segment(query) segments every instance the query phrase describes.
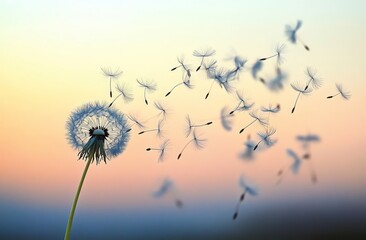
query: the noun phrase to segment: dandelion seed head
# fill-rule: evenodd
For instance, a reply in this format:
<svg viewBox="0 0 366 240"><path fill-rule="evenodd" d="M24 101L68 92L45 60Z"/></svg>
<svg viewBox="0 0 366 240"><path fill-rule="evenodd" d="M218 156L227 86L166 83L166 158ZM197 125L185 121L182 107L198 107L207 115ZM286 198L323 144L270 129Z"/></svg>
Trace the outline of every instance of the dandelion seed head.
<svg viewBox="0 0 366 240"><path fill-rule="evenodd" d="M128 87L124 84L119 84L119 82L116 86L116 89L123 98L126 103L133 101L134 98L132 93Z"/></svg>
<svg viewBox="0 0 366 240"><path fill-rule="evenodd" d="M170 142L170 140L168 139L164 141L160 146L160 152L158 160L161 161L163 160L166 154L167 149Z"/></svg>
<svg viewBox="0 0 366 240"><path fill-rule="evenodd" d="M270 138L274 133L275 135L276 129L272 128L266 128L265 132L260 132L256 134L260 137L260 138L265 144L265 145L269 147L274 145L275 142Z"/></svg>
<svg viewBox="0 0 366 240"><path fill-rule="evenodd" d="M123 152L129 139L129 133L125 131L130 127L128 127L125 116L117 110L113 108L108 108L107 105L99 103L90 103L84 105L72 112L66 124L67 128L67 137L72 147L76 149L80 150L78 154L79 158L86 160L90 158L98 164L103 160L106 164L106 160L116 156Z"/></svg>
<svg viewBox="0 0 366 240"><path fill-rule="evenodd" d="M349 99L351 96L351 94L343 89L343 86L340 84L336 84L336 87L338 91L345 100L349 100Z"/></svg>
<svg viewBox="0 0 366 240"><path fill-rule="evenodd" d="M110 68L101 68L102 71L105 76L108 77L116 79L117 78L124 72L122 71L120 71L119 68L118 68L114 70L113 70Z"/></svg>
<svg viewBox="0 0 366 240"><path fill-rule="evenodd" d="M200 138L200 137L194 129L193 134L193 138L194 146L198 149L203 149L205 145L204 146L204 142L206 141L206 139Z"/></svg>
<svg viewBox="0 0 366 240"><path fill-rule="evenodd" d="M253 118L257 120L260 124L264 126L267 125L268 125L268 124L267 120L262 117L258 115L257 111L252 111L254 112L250 112L249 115Z"/></svg>
<svg viewBox="0 0 366 240"><path fill-rule="evenodd" d="M302 93L303 95L307 95L311 93L312 91L312 89L310 88L308 88L305 90L304 91L305 87L301 86L302 85L298 82L294 83L292 83L290 84L293 89L298 92Z"/></svg>
<svg viewBox="0 0 366 240"><path fill-rule="evenodd" d="M208 49L200 50L194 50L193 55L193 56L198 57L209 57L215 55L216 51L215 50L211 48L206 48Z"/></svg>
<svg viewBox="0 0 366 240"><path fill-rule="evenodd" d="M164 120L165 120L169 112L168 108L164 107L159 101L155 101L157 102L154 102L154 105L157 110L160 111L160 116L161 114Z"/></svg>
<svg viewBox="0 0 366 240"><path fill-rule="evenodd" d="M127 115L128 119L129 119L133 122L141 129L145 128L145 126L142 121L138 120L139 119L135 116L131 114L129 114Z"/></svg>
<svg viewBox="0 0 366 240"><path fill-rule="evenodd" d="M277 64L279 65L283 63L284 59L284 57L283 56L286 50L286 45L284 44L278 44L276 47L275 52L276 50L277 56Z"/></svg>
<svg viewBox="0 0 366 240"><path fill-rule="evenodd" d="M222 127L227 131L231 131L232 129L232 121L233 120L229 119L233 117L233 115L229 114L228 109L226 106L222 108L220 114L220 118Z"/></svg>
<svg viewBox="0 0 366 240"><path fill-rule="evenodd" d="M314 69L310 67L307 67L306 71L305 69L305 73L308 77L311 85L314 89L320 88L318 87L321 87L322 83L321 79L317 77L316 78L317 71Z"/></svg>
<svg viewBox="0 0 366 240"><path fill-rule="evenodd" d="M136 79L138 83L140 86L141 87L145 88L147 91L152 92L157 90L157 84L153 81L144 80L140 79L141 80L137 79Z"/></svg>

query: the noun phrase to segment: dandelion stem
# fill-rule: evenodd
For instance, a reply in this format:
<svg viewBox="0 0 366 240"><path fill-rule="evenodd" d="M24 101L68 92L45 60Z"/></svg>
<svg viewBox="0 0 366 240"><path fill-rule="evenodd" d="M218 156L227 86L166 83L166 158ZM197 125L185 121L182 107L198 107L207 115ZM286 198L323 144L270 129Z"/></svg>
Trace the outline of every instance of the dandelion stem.
<svg viewBox="0 0 366 240"><path fill-rule="evenodd" d="M71 229L74 215L76 207L81 190L82 189L83 183L92 159L93 158L89 157L83 173L77 190L73 203L70 213L69 217L65 234L64 240L69 240L70 238Z"/></svg>
<svg viewBox="0 0 366 240"><path fill-rule="evenodd" d="M294 112L299 98L301 94L301 92L299 92L297 97L293 108L292 109L291 113L293 113Z"/></svg>
<svg viewBox="0 0 366 240"><path fill-rule="evenodd" d="M326 97L329 98L327 99L332 98L342 93L337 93L337 94Z"/></svg>
<svg viewBox="0 0 366 240"><path fill-rule="evenodd" d="M172 91L177 87L182 84L184 84L184 82L182 82L177 84L164 96L166 97L171 94Z"/></svg>
<svg viewBox="0 0 366 240"><path fill-rule="evenodd" d="M180 158L183 152L189 144L193 141L194 141L194 138L192 139L188 142L186 144L183 148L179 154L177 158L178 160Z"/></svg>
<svg viewBox="0 0 366 240"><path fill-rule="evenodd" d="M252 124L258 120L256 119L254 120L249 124L243 128L241 129L239 133L241 133L248 127Z"/></svg>
<svg viewBox="0 0 366 240"><path fill-rule="evenodd" d="M278 56L278 54L274 54L274 55L268 57L262 58L261 57L260 61L264 61L271 58Z"/></svg>
<svg viewBox="0 0 366 240"><path fill-rule="evenodd" d="M213 79L209 89L208 93L206 94L205 99L207 99L209 95L211 90L214 83L214 81Z"/></svg>
<svg viewBox="0 0 366 240"><path fill-rule="evenodd" d="M231 115L240 108L240 105L244 102L241 100L235 109L230 112L229 114Z"/></svg>
<svg viewBox="0 0 366 240"><path fill-rule="evenodd" d="M114 102L122 95L122 93L118 95L109 105L110 108Z"/></svg>

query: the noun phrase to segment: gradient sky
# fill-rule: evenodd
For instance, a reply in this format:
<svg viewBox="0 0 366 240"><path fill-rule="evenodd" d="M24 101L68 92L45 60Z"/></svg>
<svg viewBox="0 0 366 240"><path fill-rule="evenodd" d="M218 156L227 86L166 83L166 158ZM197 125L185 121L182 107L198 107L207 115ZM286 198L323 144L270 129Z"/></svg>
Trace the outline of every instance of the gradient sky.
<svg viewBox="0 0 366 240"><path fill-rule="evenodd" d="M275 199L284 202L304 201L309 198L322 199L326 196L351 196L355 198L365 198L366 176L365 152L366 114L364 110L366 65L364 59L366 55L366 1L282 1L72 1L0 1L0 93L1 131L4 137L0 139L2 155L0 159L0 197L8 201L65 208L67 213L86 162L77 161L77 152L67 143L65 124L69 115L75 108L92 101L109 101L109 80L102 75L100 67L119 67L124 72L117 82L125 82L133 89L135 100L126 105L120 99L114 104L122 113L137 113L144 120L157 113L153 108L144 104L142 89L137 86L135 78L152 79L158 83L158 90L149 96L150 102L160 100L171 109L166 126L166 136L172 143L165 161L158 164L156 153L144 151L148 147L158 146L163 140L151 135L138 135L134 130L125 152L105 165L91 166L77 207L103 209L133 209L161 207L172 207L168 199L156 200L150 196L165 176L175 180L179 194L193 207L215 198L215 202L234 204L240 193L238 178L242 172L255 181L260 188L260 195L253 202L268 204ZM184 56L194 70L200 61L192 56L193 50L211 47L217 51L215 58L221 66L231 67L233 63L224 59L236 54L248 58L248 67L258 58L272 54L277 43L287 43L285 59L282 69L289 75L284 91L273 93L252 79L248 69L243 72L235 86L256 103L256 107L281 103L281 112L270 118L270 125L276 128L278 143L273 147L258 154L254 162L246 162L238 158L248 133L254 136L262 127L254 126L239 136L238 130L251 120L246 112L236 115L232 132L225 132L219 124L219 113L223 106L233 107L236 103L235 96L226 93L215 84L209 99L203 100L210 83L202 71L192 75L193 90L178 88L168 98L163 97L180 79L182 73L169 71L176 65L177 56ZM317 133L323 141L312 146L312 161L319 177L319 183L311 185L307 165L295 176L287 176L281 186L275 186L277 170L290 162L284 150L291 148L300 153L301 149L295 138L297 134ZM188 147L180 161L175 158L187 140L184 135L184 118L187 113L197 122L211 120L215 123L201 131L207 140L205 148L201 152ZM290 113L296 94L288 83L307 80L304 71L308 65L315 68L323 81L323 86L307 97L301 98L296 113ZM298 34L310 47L310 52L305 51L302 46L289 43L284 34L285 24L294 25L299 18L304 22ZM341 83L353 94L349 102L337 97L328 101L325 97L335 92L335 83ZM265 77L274 76L276 64L269 59L261 73ZM149 121L148 126L153 128L155 123Z"/></svg>

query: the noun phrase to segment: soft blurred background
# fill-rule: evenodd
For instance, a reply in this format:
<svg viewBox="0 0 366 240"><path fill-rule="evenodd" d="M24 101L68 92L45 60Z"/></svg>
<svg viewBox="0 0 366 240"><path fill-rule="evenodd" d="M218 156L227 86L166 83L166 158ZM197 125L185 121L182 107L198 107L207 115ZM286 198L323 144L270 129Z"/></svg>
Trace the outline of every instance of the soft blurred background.
<svg viewBox="0 0 366 240"><path fill-rule="evenodd" d="M366 1L314 1L162 1L14 1L2 0L0 4L0 126L3 136L0 141L0 239L63 239L70 207L86 162L77 160L77 152L67 143L65 124L71 112L84 103L95 101L109 102L109 79L102 75L101 67L120 68L124 73L112 84L124 82L132 88L135 100L127 105L120 99L113 105L124 113L134 113L146 120L157 113L152 104L145 106L143 98L143 89L137 86L136 78L156 81L159 90L147 96L151 104L158 99L170 109L165 128L167 132L161 140L153 134L138 135L136 130L131 130L131 138L125 151L107 164L91 165L78 203L72 231L71 239L366 239L364 227L366 223L365 107ZM237 104L235 94L228 94L215 84L208 99L203 100L211 83L203 71L192 73L193 90L179 87L168 97L163 96L181 80L181 71L170 71L177 63L177 57L182 55L193 70L199 65L199 59L192 56L192 52L208 47L215 49L218 66L232 67L234 62L226 59L238 55L247 58L248 62L234 86L256 103L255 107L281 104L281 112L270 116L270 125L278 129L274 137L279 140L273 147L257 152L253 161L247 161L239 157L248 135L254 140L262 127L253 125L240 135L238 130L251 121L246 111L235 115L232 132L227 132L221 127L219 117L223 106L233 107ZM250 67L256 59L273 54L277 43L287 44L284 64L280 67L288 76L284 89L278 92L270 91L250 75ZM276 185L278 170L292 162L286 151L288 147L301 154L302 148L295 136L316 133L322 140L311 145L311 162L318 175L318 183L312 184L307 161L297 175L287 174L280 185ZM214 121L212 125L199 129L206 140L205 148L199 151L189 146L180 160L175 159L189 138L185 138L184 127L186 113L196 122ZM306 97L301 97L295 113L290 113L296 94L288 83L306 81L305 70L308 66L315 68L323 81L323 86ZM231 220L234 209L242 190L237 182L242 173L259 186L259 196L247 196L241 207L238 220ZM185 204L182 209L176 208L170 196L158 198L152 196L166 177L174 181L176 192ZM298 35L310 48L309 53L300 44L290 44L284 35L285 24L294 26L298 19L304 21ZM158 146L166 137L172 141L164 162L158 162L158 153L144 151L148 147ZM335 83L340 83L353 94L348 102L341 98L325 99L329 95L336 93ZM265 79L276 75L275 59L266 61L261 73ZM156 121L148 121L148 128L155 127Z"/></svg>

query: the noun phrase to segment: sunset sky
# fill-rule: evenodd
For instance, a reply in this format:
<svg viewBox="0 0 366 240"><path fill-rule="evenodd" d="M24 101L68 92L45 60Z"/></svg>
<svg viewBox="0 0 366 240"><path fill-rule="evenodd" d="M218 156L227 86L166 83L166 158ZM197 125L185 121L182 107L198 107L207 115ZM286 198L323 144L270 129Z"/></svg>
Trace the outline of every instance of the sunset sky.
<svg viewBox="0 0 366 240"><path fill-rule="evenodd" d="M161 139L152 134L138 135L138 129L133 129L126 150L107 164L91 165L83 187L76 212L73 229L80 238L88 236L86 225L97 221L107 225L116 219L129 224L126 228L111 224L108 229L115 234L125 231L132 238L140 234L139 222L154 230L156 239L164 235L167 223L174 225L177 232L192 228L192 236L200 236L216 225L224 232L239 226L232 222L231 217L241 190L237 180L242 173L259 186L259 196L247 198L241 208L241 224L246 225L252 215L277 206L326 205L329 198L336 203L366 201L365 108L366 2L361 0L347 1L174 1L4 1L0 3L0 93L1 130L3 136L0 140L0 236L14 236L17 220L28 236L37 236L36 230L47 221L56 234L52 237L62 238L71 204L85 164L67 141L65 124L72 111L83 104L97 101L110 103L108 78L102 75L101 67L119 68L124 73L112 83L126 83L134 93L134 100L126 104L119 98L113 105L124 114L134 113L142 119L148 119L157 113L153 106L154 101L159 101L170 109L164 128L166 134ZM233 131L225 131L220 124L220 112L223 107L235 108L237 102L235 91L229 95L215 83L208 99L204 98L211 84L204 71L194 72L201 59L192 56L193 50L200 50L211 47L217 51L214 57L220 66L231 69L234 65L232 58L238 55L248 60L238 80L233 82L234 87L255 103L253 110L264 106L280 104L280 112L270 116L269 125L277 130L274 136L278 141L273 147L257 152L254 161L245 161L239 157L249 133L256 142L256 133L264 129L256 123L239 135L239 130L252 120L247 112L238 112L233 119ZM277 44L287 44L281 69L288 76L284 89L273 93L259 81L252 78L250 68L257 59L272 55ZM298 175L287 174L280 185L276 185L278 170L292 162L286 151L289 147L299 154L303 151L295 136L316 133L322 140L311 145L311 162L318 176L317 184L311 184L308 162L305 161ZM214 122L198 130L207 141L201 151L189 145L179 161L177 156L189 138L184 137L185 117L188 113L196 123ZM295 113L290 114L297 94L289 84L295 82L306 83L306 67L316 69L323 86L299 100ZM173 179L178 194L185 203L184 209L176 209L170 198L155 199L151 196L165 178ZM169 97L163 97L173 86L181 81L181 70L170 71L181 55L193 71L191 81L194 86L191 90L181 86L175 89ZM297 20L302 20L303 24L297 35L311 48L307 52L298 41L296 45L289 42L284 33L285 25L295 26ZM147 95L150 104L145 106L142 88L138 86L136 79L154 80L157 84L157 91ZM156 147L169 138L171 143L163 162L158 162L158 153L144 151L148 147ZM266 79L276 76L276 59L268 59L259 75ZM336 93L335 83L341 83L352 95L348 101L338 97L329 100L325 97ZM156 128L156 119L146 123L147 128ZM32 229L26 219L36 219ZM49 209L53 216L48 215L41 209ZM97 237L103 230L93 229Z"/></svg>

